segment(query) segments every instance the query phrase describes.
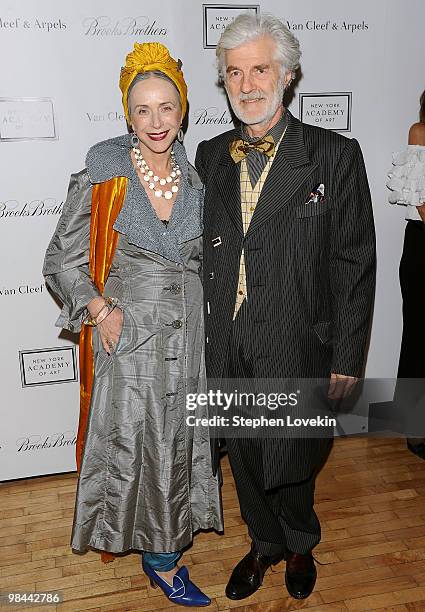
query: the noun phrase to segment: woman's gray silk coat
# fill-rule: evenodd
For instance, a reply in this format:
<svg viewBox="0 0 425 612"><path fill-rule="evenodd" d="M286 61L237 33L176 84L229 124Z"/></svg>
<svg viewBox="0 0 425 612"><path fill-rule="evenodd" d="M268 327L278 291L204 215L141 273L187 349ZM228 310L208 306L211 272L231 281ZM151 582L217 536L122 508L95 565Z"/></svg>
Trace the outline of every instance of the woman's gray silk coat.
<svg viewBox="0 0 425 612"><path fill-rule="evenodd" d="M47 283L64 304L58 325L72 331L80 331L87 303L99 293L88 275L91 185L108 180L114 176L128 176L128 184L125 202L114 226L120 232L118 244L103 295L118 297L124 318L123 329L114 353L110 356L105 352L94 327L93 342L95 366L91 406L77 493L71 547L84 552L90 547L117 553L133 549L154 552L174 552L190 544L194 532L200 529L223 530L218 480L212 473L208 429L187 425L186 394L205 391L204 334L200 272L202 256L202 185L194 170L187 162L183 147L176 142L174 150L182 172L181 188L167 228L158 219L131 164L129 137L125 136L100 143L91 149L87 158L87 169L72 177L63 213L47 251L44 268ZM208 417L206 408L198 407L195 416Z"/></svg>

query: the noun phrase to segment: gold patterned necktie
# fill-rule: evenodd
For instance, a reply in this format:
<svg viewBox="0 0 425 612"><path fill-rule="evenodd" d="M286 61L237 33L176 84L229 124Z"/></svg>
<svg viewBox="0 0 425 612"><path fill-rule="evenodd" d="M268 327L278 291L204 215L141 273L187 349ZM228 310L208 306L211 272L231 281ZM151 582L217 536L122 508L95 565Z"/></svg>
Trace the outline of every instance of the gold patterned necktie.
<svg viewBox="0 0 425 612"><path fill-rule="evenodd" d="M260 151L268 157L272 157L275 150L275 143L272 135L267 135L261 139L251 143L242 139L236 139L229 144L229 151L232 158L236 163L238 163L247 157L250 151L255 150Z"/></svg>

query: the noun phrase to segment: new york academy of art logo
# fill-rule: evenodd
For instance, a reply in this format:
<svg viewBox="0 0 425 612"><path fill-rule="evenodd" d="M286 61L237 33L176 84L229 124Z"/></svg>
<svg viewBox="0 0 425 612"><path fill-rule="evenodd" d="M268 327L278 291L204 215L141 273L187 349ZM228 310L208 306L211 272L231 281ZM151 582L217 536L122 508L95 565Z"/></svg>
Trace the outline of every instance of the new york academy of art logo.
<svg viewBox="0 0 425 612"><path fill-rule="evenodd" d="M20 350L19 355L22 387L29 387L78 381L77 380L77 368L76 347L73 345L66 346L27 350Z"/></svg>
<svg viewBox="0 0 425 612"><path fill-rule="evenodd" d="M239 4L235 5L225 4L203 4L203 46L207 49L213 49L215 48L222 33L226 26L234 20L240 13L251 13L258 14L260 9L259 4Z"/></svg>
<svg viewBox="0 0 425 612"><path fill-rule="evenodd" d="M5 97L0 99L0 141L44 140L57 140L57 135L53 102L50 98L42 98L38 97L30 98L9 98Z"/></svg>
<svg viewBox="0 0 425 612"><path fill-rule="evenodd" d="M299 93L299 112L300 120L306 123L333 130L339 132L351 132L351 126L352 98L352 92L342 92L336 93L330 92L322 93Z"/></svg>

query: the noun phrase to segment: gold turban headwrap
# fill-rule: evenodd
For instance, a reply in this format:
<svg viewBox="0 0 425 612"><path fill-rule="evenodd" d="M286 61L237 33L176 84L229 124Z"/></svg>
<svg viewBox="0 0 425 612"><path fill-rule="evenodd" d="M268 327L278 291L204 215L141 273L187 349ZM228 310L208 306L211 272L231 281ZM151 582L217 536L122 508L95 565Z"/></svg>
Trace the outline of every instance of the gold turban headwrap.
<svg viewBox="0 0 425 612"><path fill-rule="evenodd" d="M178 62L171 57L168 49L160 43L145 43L141 44L135 43L133 51L127 55L125 65L121 70L119 86L122 92L122 101L127 122L130 124L130 120L128 108L128 92L131 85L137 74L152 71L160 71L171 79L179 91L182 109L182 120L185 115L187 108L187 86L182 72L180 68L180 61Z"/></svg>

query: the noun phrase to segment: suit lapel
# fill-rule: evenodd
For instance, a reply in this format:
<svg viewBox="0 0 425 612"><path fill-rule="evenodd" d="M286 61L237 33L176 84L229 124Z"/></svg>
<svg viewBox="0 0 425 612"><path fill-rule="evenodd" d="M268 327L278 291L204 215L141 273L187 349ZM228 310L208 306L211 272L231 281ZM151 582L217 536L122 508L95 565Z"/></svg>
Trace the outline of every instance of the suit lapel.
<svg viewBox="0 0 425 612"><path fill-rule="evenodd" d="M262 189L260 197L251 221L247 234L251 233L281 208L286 205L293 195L313 171L317 168L317 164L310 161L304 144L302 123L293 117L287 110L289 114L288 126Z"/></svg>
<svg viewBox="0 0 425 612"><path fill-rule="evenodd" d="M224 206L230 218L239 232L243 235L243 226L241 209L240 190L240 182L239 169L231 157L228 148L227 143L217 167L215 180ZM234 132L228 142L235 137Z"/></svg>

